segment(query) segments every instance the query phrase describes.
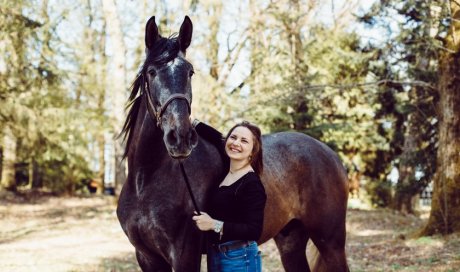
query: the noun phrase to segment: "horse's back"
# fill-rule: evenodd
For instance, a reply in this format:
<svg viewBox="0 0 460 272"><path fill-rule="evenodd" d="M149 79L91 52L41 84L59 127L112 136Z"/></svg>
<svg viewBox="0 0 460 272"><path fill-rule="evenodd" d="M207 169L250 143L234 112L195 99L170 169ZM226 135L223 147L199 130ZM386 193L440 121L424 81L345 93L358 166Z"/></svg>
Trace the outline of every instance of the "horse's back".
<svg viewBox="0 0 460 272"><path fill-rule="evenodd" d="M348 185L346 172L336 153L323 143L305 134L294 132L281 132L263 136L264 171L262 177L268 196L266 208L266 216L263 236L261 240L265 240L279 232L285 225L293 219L301 220L307 228L313 229L322 227L325 220L331 220L332 224L343 222L346 210L346 204L348 196Z"/></svg>
<svg viewBox="0 0 460 272"><path fill-rule="evenodd" d="M263 136L264 159L264 166L265 171L275 176L282 174L280 173L297 176L304 175L315 177L315 179L308 181L308 184L314 184L318 186L325 182L330 183L346 184L346 172L337 154L325 144L305 134L296 132L280 132ZM323 181L327 177L334 178L329 181Z"/></svg>

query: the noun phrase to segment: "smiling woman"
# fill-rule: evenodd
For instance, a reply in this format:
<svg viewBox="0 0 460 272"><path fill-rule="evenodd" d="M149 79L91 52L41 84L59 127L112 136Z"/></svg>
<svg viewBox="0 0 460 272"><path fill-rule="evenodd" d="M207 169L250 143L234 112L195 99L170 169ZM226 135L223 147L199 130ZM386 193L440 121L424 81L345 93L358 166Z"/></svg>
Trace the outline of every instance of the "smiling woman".
<svg viewBox="0 0 460 272"><path fill-rule="evenodd" d="M227 140L226 147L226 151L229 157L234 160L241 161L245 166L250 159L251 157L252 150L254 143L251 132L250 130L244 127L236 127L233 131ZM238 171L238 169L230 169L230 172ZM248 159L248 161L245 160Z"/></svg>
<svg viewBox="0 0 460 272"><path fill-rule="evenodd" d="M261 255L256 241L260 238L262 231L266 198L265 190L259 176L263 169L262 155L261 132L258 127L248 122L243 122L234 126L229 132L225 141L225 150L230 160L230 166L227 175L217 188L212 192L210 215L204 213L193 217L199 229L203 231L208 231L207 259L208 271L261 271Z"/></svg>
<svg viewBox="0 0 460 272"><path fill-rule="evenodd" d="M245 163L244 159L248 157L250 164L259 175L263 169L261 134L261 132L259 128L247 122L243 122L236 125L232 128L227 136L225 149L229 157L233 159L234 168L230 168L230 173L232 173L239 170L237 165Z"/></svg>

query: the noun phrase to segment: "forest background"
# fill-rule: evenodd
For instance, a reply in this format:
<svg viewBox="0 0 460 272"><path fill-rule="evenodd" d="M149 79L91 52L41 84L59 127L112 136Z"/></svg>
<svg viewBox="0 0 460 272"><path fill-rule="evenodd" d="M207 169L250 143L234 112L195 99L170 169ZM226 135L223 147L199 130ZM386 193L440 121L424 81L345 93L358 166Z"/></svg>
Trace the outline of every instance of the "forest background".
<svg viewBox="0 0 460 272"><path fill-rule="evenodd" d="M305 133L326 143L339 154L351 177L357 177L366 190L373 205L415 214L417 195L432 182L434 188L430 218L421 234L450 233L460 231L460 32L460 5L458 0L360 1L267 0L231 1L130 1L98 0L76 1L30 0L12 1L0 0L0 110L1 188L8 191L43 190L63 194L85 193L90 182L119 188L125 179L125 169L122 161L123 141L118 136L126 114L125 109L130 86L144 57L144 26L149 16L156 15L162 36L169 36L176 32L185 15L189 15L194 23L193 40L187 56L194 65L192 117L225 131L237 121L243 119L258 123L265 133L290 130Z"/></svg>

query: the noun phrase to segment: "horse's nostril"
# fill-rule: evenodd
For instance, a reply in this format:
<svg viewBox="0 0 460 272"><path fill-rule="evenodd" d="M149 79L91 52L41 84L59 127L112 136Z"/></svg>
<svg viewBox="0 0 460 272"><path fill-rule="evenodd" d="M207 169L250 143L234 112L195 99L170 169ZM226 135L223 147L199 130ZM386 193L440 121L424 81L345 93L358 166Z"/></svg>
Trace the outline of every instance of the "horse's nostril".
<svg viewBox="0 0 460 272"><path fill-rule="evenodd" d="M192 146L196 146L198 142L198 136L195 130L193 129L191 130L190 131L189 135L190 145Z"/></svg>
<svg viewBox="0 0 460 272"><path fill-rule="evenodd" d="M175 145L177 143L178 139L174 130L172 130L168 132L167 137L167 142L171 145Z"/></svg>

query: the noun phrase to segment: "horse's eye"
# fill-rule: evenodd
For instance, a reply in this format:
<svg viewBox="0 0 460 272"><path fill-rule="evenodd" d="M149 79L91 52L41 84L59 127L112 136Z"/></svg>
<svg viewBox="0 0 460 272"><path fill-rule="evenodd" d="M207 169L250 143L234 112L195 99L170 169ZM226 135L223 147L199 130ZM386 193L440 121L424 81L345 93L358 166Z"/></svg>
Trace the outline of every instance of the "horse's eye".
<svg viewBox="0 0 460 272"><path fill-rule="evenodd" d="M151 70L148 70L149 75L153 77L156 76L156 71L153 69L149 69Z"/></svg>
<svg viewBox="0 0 460 272"><path fill-rule="evenodd" d="M195 73L194 70L191 70L189 75L191 78L194 74Z"/></svg>

